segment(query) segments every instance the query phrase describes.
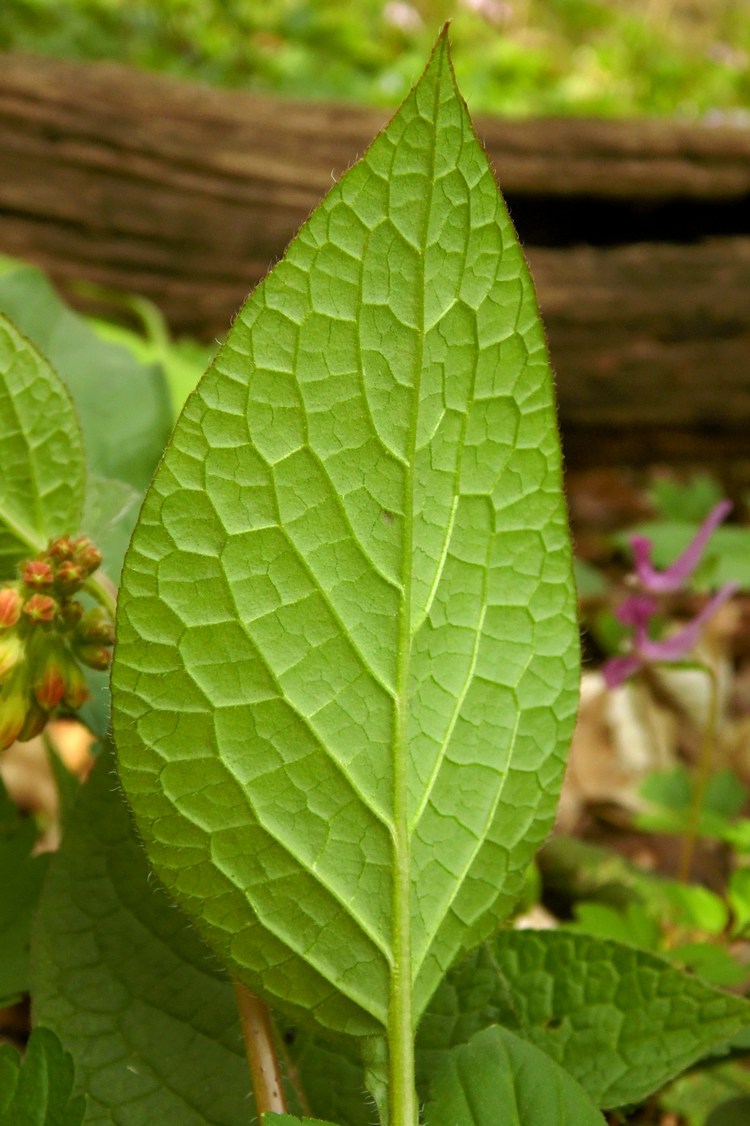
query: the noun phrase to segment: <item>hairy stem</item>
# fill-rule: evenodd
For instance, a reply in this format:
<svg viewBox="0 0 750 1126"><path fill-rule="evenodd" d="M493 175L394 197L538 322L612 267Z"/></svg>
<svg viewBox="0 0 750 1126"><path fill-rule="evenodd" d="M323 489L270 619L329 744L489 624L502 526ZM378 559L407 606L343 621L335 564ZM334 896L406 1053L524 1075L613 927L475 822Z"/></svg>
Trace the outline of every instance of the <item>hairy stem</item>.
<svg viewBox="0 0 750 1126"><path fill-rule="evenodd" d="M265 1112L286 1113L287 1109L284 1097L279 1063L275 1047L270 1013L267 1004L239 982L235 980L234 985L258 1116L260 1120Z"/></svg>

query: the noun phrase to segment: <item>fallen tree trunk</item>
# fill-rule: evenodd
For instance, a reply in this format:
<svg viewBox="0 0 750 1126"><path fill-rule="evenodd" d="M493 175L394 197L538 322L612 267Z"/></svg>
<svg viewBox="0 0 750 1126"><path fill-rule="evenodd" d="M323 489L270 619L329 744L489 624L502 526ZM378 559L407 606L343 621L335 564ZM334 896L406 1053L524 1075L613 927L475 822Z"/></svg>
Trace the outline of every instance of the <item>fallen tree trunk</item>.
<svg viewBox="0 0 750 1126"><path fill-rule="evenodd" d="M746 456L750 417L750 132L656 122L479 120L478 131L488 148L532 265L558 378L560 408L569 463L656 460L722 460L729 453ZM142 294L160 305L174 331L206 338L223 334L240 301L267 270L331 183L364 148L387 116L384 112L341 105L301 103L195 86L107 64L84 64L6 56L0 70L0 251L37 261L64 287L80 279Z"/></svg>

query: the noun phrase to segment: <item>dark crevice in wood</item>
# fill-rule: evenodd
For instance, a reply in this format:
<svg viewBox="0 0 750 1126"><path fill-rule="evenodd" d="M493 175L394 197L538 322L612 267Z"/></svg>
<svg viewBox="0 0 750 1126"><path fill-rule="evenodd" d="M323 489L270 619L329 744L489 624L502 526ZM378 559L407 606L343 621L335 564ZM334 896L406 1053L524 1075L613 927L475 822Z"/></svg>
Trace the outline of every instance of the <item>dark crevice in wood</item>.
<svg viewBox="0 0 750 1126"><path fill-rule="evenodd" d="M750 195L739 199L643 199L623 200L582 195L568 198L547 194L507 192L506 202L521 240L527 246L564 248L573 245L608 247L626 245L634 242L649 243L695 244L707 238L750 235Z"/></svg>

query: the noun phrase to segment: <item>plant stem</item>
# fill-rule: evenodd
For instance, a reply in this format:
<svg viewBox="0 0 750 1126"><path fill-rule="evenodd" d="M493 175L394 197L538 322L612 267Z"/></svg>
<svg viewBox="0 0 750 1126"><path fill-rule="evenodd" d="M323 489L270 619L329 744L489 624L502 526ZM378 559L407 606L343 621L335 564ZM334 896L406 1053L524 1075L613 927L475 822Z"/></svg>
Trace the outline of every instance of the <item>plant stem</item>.
<svg viewBox="0 0 750 1126"><path fill-rule="evenodd" d="M100 571L96 576L89 579L85 582L84 587L108 612L114 620L116 614L117 596L117 590L115 586L107 576Z"/></svg>
<svg viewBox="0 0 750 1126"><path fill-rule="evenodd" d="M709 680L710 691L708 717L701 745L688 826L683 836L678 879L684 883L688 882L691 874L701 815L707 786L713 764L717 724L718 720L719 690L718 679L713 668L706 665L705 670Z"/></svg>
<svg viewBox="0 0 750 1126"><path fill-rule="evenodd" d="M266 1112L286 1113L287 1109L284 1097L279 1063L275 1047L270 1013L266 1003L235 979L234 985L255 1099L258 1119Z"/></svg>

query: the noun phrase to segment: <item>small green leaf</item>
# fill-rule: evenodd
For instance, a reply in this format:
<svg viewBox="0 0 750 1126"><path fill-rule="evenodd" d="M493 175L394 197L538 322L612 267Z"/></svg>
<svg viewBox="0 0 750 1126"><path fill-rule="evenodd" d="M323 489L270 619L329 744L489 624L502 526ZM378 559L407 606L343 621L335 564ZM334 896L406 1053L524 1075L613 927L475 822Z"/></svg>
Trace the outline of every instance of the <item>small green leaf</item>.
<svg viewBox="0 0 750 1126"><path fill-rule="evenodd" d="M173 1122L183 1126L249 1126L255 1120L248 1091L250 1083L231 986L186 921L152 879L113 774L111 754L104 751L78 798L59 852L54 858L39 905L31 953L35 1018L55 1031L75 1062L77 1090L89 1093L86 1126L136 1126Z"/></svg>
<svg viewBox="0 0 750 1126"><path fill-rule="evenodd" d="M0 912L0 1005L6 1006L19 999L29 988L28 953L32 920L49 860L48 856L31 857L31 853L38 834L35 822L30 818L22 818L8 796L0 778Z"/></svg>
<svg viewBox="0 0 750 1126"><path fill-rule="evenodd" d="M0 314L0 447L3 451L2 470L0 474L0 579L14 576L16 563L25 555L35 554L44 548L49 538L77 532L81 521L85 483L85 464L78 421L68 392L49 364L9 320Z"/></svg>
<svg viewBox="0 0 750 1126"><path fill-rule="evenodd" d="M310 1111L317 1114L324 1114L348 1126L371 1126L373 1119L372 1100L366 1095L364 1069L360 1059L357 1042L343 1038L330 1041L302 1032L296 1032L291 1039L290 1054Z"/></svg>
<svg viewBox="0 0 750 1126"><path fill-rule="evenodd" d="M660 927L643 905L636 903L629 903L619 910L608 905L594 902L580 902L574 908L575 922L568 925L566 929L580 932L600 938L609 939L652 950L657 949L661 938Z"/></svg>
<svg viewBox="0 0 750 1126"><path fill-rule="evenodd" d="M388 1028L395 1070L410 1056L413 1027L455 955L488 935L513 906L528 864L552 823L575 713L578 677L578 632L550 371L530 277L488 164L455 86L443 36L421 81L367 153L336 185L240 313L218 357L188 401L144 504L123 571L113 683L119 770L155 869L232 972L304 1021L312 1016L331 1029L380 1039Z"/></svg>
<svg viewBox="0 0 750 1126"><path fill-rule="evenodd" d="M617 943L563 931L510 931L500 934L492 944L478 949L451 971L431 1002L418 1033L418 1071L423 1092L445 1051L492 1023L499 1023L517 1032L548 1054L576 1078L596 1105L607 1108L639 1101L750 1023L750 1005L674 968L662 958Z"/></svg>
<svg viewBox="0 0 750 1126"><path fill-rule="evenodd" d="M735 960L727 948L704 942L691 942L678 945L668 951L669 960L698 975L705 981L718 986L732 987L747 981L750 976L750 971L747 966Z"/></svg>
<svg viewBox="0 0 750 1126"><path fill-rule="evenodd" d="M102 339L76 314L63 303L43 273L34 267L22 265L0 276L0 311L10 317L54 367L69 388L77 408L90 467L99 475L124 481L141 491L145 488L168 439L171 422L171 402L163 373L157 365L142 365L125 348Z"/></svg>
<svg viewBox="0 0 750 1126"><path fill-rule="evenodd" d="M727 897L732 914L732 935L739 935L750 926L750 868L737 868L730 876L727 892Z"/></svg>
<svg viewBox="0 0 750 1126"><path fill-rule="evenodd" d="M528 1042L499 1027L491 1026L479 1032L467 1043L454 1048L442 1059L431 1085L432 1097L425 1110L426 1121L432 1126L539 1126L604 1126L604 1120L583 1089L565 1070Z"/></svg>
<svg viewBox="0 0 750 1126"><path fill-rule="evenodd" d="M31 1034L24 1059L9 1045L0 1045L0 1126L80 1126L84 1122L85 1102L83 1097L73 1097L74 1074L71 1057L62 1047L56 1036L46 1028L36 1028Z"/></svg>

